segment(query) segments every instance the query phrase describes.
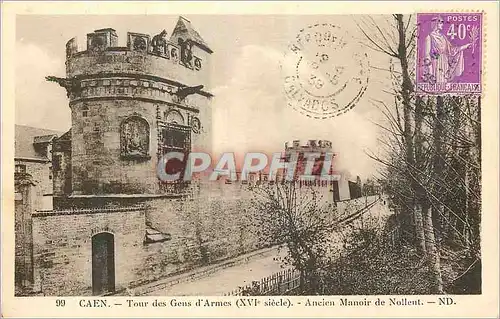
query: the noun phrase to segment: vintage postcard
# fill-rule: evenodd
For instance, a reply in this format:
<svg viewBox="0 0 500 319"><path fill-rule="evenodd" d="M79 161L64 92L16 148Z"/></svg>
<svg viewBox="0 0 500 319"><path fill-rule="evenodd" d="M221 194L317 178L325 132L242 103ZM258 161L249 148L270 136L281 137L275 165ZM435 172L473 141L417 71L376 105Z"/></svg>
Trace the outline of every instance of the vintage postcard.
<svg viewBox="0 0 500 319"><path fill-rule="evenodd" d="M498 318L499 274L499 212L498 3L492 2L135 2L117 3L73 2L4 2L2 8L2 317L153 317L160 318L203 317L357 317L443 317Z"/></svg>

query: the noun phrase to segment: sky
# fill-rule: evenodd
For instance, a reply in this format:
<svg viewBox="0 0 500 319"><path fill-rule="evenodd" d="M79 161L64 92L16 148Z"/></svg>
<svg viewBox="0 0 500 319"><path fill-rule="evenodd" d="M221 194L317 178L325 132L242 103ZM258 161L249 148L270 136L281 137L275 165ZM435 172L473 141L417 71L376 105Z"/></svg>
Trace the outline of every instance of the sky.
<svg viewBox="0 0 500 319"><path fill-rule="evenodd" d="M339 25L352 36L352 41L358 42L362 37L352 16L232 15L185 15L214 52L211 59L212 75L211 91L215 96L212 103L214 152L239 152L252 151L281 152L284 147L284 142L296 139L326 139L332 141L338 167L365 178L375 173L378 166L364 153L377 151L377 139L382 133L374 123L380 123L383 119L373 100L391 101L391 97L381 91L391 84L387 72L377 70L388 66L388 57L360 45L360 50L365 50L372 65L378 67L370 70L370 81L366 93L351 111L336 117L322 120L306 117L288 106L284 92L284 75L280 68L289 45L302 28L318 23L328 23ZM124 15L118 16L100 15L47 16L35 15L19 15L16 22L16 124L65 131L71 127L70 112L65 91L56 84L45 81L47 75L65 77L65 43L76 35L80 50L85 48L86 34L109 26L118 32L120 46L126 46L126 32L137 32L155 35L165 28L170 35L178 19L176 15Z"/></svg>

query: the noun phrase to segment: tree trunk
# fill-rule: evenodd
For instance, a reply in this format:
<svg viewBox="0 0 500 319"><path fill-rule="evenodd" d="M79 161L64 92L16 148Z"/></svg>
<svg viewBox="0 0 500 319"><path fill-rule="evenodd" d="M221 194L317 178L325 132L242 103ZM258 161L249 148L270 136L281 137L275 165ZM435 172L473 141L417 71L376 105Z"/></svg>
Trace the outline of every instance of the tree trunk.
<svg viewBox="0 0 500 319"><path fill-rule="evenodd" d="M431 202L426 201L423 207L423 213L424 225L427 253L427 259L434 286L435 293L443 293L443 288L440 267L439 244L435 234L436 228L435 221L439 220L439 217L442 213L442 193L444 189L442 185L444 165L442 141L443 137L444 104L443 97L438 96L436 102L436 114L433 135L433 146L434 150L433 159L433 168L431 172L433 179L432 186L430 190L432 197L428 199L433 203L433 209L430 209Z"/></svg>
<svg viewBox="0 0 500 319"><path fill-rule="evenodd" d="M461 144L458 138L453 138L451 141L451 167L450 176L447 181L448 184L453 187L452 192L448 191L448 195L445 200L446 204L453 212L452 215L447 209L445 212L442 234L443 240L452 245L459 241L460 236L457 232L457 221L459 221L458 215L462 220L465 213L466 199L465 176L465 165L463 161L463 150L460 148ZM453 97L452 113L453 117L452 137L458 137L461 133L461 129L464 124L462 117L463 100L459 97Z"/></svg>
<svg viewBox="0 0 500 319"><path fill-rule="evenodd" d="M481 97L478 97L476 102L472 108L475 121L472 122L471 139L473 143L469 153L469 162L471 160L469 180L469 192L466 197L468 209L466 212L469 218L470 224L470 235L473 247L470 251L471 257L476 258L480 255L480 234L481 212L481 180L482 176L481 171Z"/></svg>
<svg viewBox="0 0 500 319"><path fill-rule="evenodd" d="M414 211L415 222L415 226L417 243L417 248L419 253L421 254L425 254L426 252L426 247L425 236L423 219L422 210L422 205L418 205Z"/></svg>
<svg viewBox="0 0 500 319"><path fill-rule="evenodd" d="M398 36L398 50L397 54L401 65L402 76L401 93L403 108L403 137L405 148L405 154L407 178L411 181L411 187L414 193L417 184L413 177L414 165L415 164L413 138L412 133L412 121L411 116L412 108L411 95L413 91L413 84L409 73L409 69L407 53L405 27L402 14L396 14L395 16L397 24ZM402 229L411 230L411 218L413 217L415 209L415 199L407 199L405 204L406 208L402 213L403 214Z"/></svg>
<svg viewBox="0 0 500 319"><path fill-rule="evenodd" d="M434 292L438 294L443 294L443 285L440 267L440 258L436 243L433 224L432 211L427 203L422 206L422 211L425 233L425 243L427 250L427 260L430 272L432 276L432 280Z"/></svg>
<svg viewBox="0 0 500 319"><path fill-rule="evenodd" d="M416 209L414 211L415 228L417 244L417 248L420 254L425 254L426 250L425 241L425 237L423 225L422 208L421 204L426 195L424 189L420 185L415 183L414 189L415 191L415 197L417 201ZM423 108L424 104L421 97L417 97L416 101L415 110L415 161L417 166L419 170L424 170L423 162L426 160L423 157L423 136L422 132L423 112Z"/></svg>
<svg viewBox="0 0 500 319"><path fill-rule="evenodd" d="M433 133L434 154L433 155L433 175L434 179L433 186L431 190L434 203L432 212L433 224L436 235L436 244L439 248L441 240L441 226L440 221L443 214L444 208L443 202L444 198L443 193L448 190L443 187L444 178L445 172L443 144L444 121L445 119L444 99L441 95L436 98L436 114Z"/></svg>

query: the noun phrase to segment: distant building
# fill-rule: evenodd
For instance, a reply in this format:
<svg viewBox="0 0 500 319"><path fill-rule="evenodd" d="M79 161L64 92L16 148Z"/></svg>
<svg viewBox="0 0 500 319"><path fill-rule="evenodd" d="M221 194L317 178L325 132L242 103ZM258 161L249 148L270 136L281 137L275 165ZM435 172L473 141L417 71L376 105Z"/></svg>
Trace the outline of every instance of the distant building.
<svg viewBox="0 0 500 319"><path fill-rule="evenodd" d="M359 176L357 176L356 181L348 181L349 190L351 198L352 199L358 198L362 196L362 192L361 181Z"/></svg>
<svg viewBox="0 0 500 319"><path fill-rule="evenodd" d="M52 162L52 142L62 132L20 125L15 125L15 153L14 158L15 164L14 177L15 237L15 280L16 288L31 290L34 279L33 264L33 246L32 213L37 210L52 209L52 185L53 181Z"/></svg>
<svg viewBox="0 0 500 319"><path fill-rule="evenodd" d="M312 171L312 175L315 176L314 183L310 182L302 182L305 184L313 184L320 187L319 189L328 191L324 195L325 198L335 202L347 200L354 198L351 193L350 183L347 175L342 171L336 170L335 165L335 157L336 155L333 150L332 142L327 140L295 140L285 143L285 156L286 160L290 160L294 154L297 159L297 165L295 171L296 178L304 174L307 164L307 154L315 153L321 155L315 162ZM339 178L330 182L322 181L321 178L326 153L330 153L333 154L331 166L327 172L331 175Z"/></svg>
<svg viewBox="0 0 500 319"><path fill-rule="evenodd" d="M15 173L31 175L33 184L35 184L34 191L37 196L37 200L34 204L34 209L52 209L53 183L52 150L53 140L64 133L62 132L20 125L15 125Z"/></svg>

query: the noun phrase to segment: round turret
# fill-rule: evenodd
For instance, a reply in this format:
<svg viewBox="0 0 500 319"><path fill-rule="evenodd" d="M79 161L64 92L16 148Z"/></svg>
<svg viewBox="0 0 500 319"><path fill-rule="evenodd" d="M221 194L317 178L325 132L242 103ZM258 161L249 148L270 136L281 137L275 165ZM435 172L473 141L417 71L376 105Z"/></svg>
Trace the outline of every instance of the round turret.
<svg viewBox="0 0 500 319"><path fill-rule="evenodd" d="M128 32L126 47L118 47L118 37L114 29L100 29L88 34L86 51L79 51L75 37L66 44L66 78L46 77L67 89L72 116L71 145L71 194L160 194L179 190L179 185L173 186L160 182L156 174L156 168L159 158L169 151L189 152L193 149L211 151L211 127L209 59L212 52L186 19L181 17L171 37L167 39L165 30L152 37L145 34Z"/></svg>

